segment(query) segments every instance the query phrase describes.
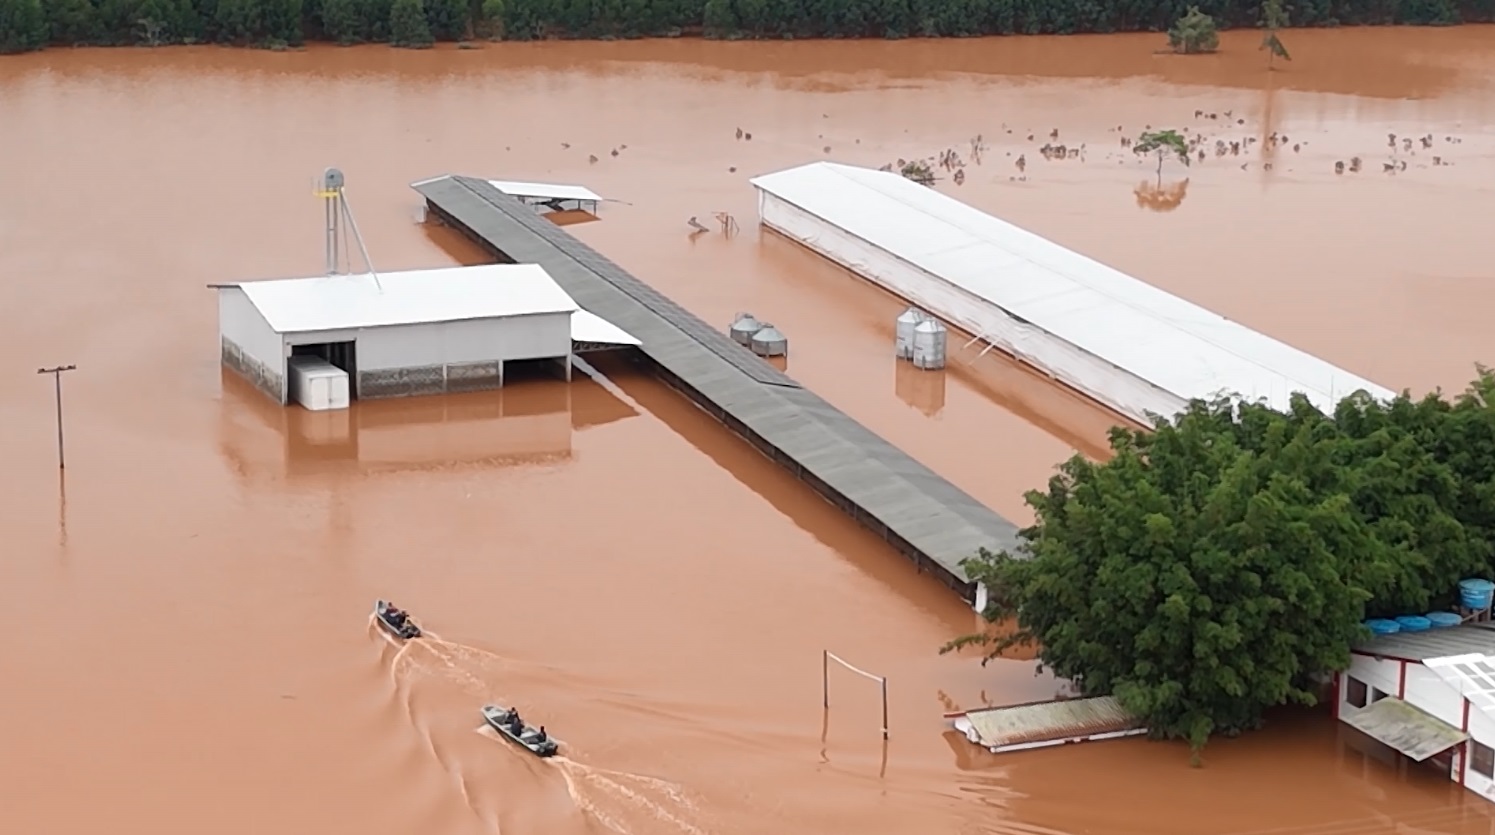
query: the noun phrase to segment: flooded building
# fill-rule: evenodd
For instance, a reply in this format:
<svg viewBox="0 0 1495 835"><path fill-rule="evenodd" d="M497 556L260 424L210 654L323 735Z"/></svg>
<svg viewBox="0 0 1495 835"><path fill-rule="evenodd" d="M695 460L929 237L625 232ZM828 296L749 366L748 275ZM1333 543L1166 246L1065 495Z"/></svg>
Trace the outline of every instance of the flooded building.
<svg viewBox="0 0 1495 835"><path fill-rule="evenodd" d="M509 264L372 274L259 281L213 286L218 290L222 362L279 404L296 400L311 408L338 408L339 403L316 402L294 384L309 378L304 369L315 366L324 383L327 369L345 376L341 387L352 400L488 390L502 386L507 364L543 362L554 366L557 375L569 380L573 352L601 346L639 345L638 339L583 309L537 264Z"/></svg>
<svg viewBox="0 0 1495 835"><path fill-rule="evenodd" d="M817 162L753 178L761 223L973 336L967 346L982 342L1030 365L1125 416L1150 424L1152 414L1174 416L1192 400L1231 392L1285 410L1293 393L1303 393L1320 409L1332 411L1340 398L1362 390L1381 400L1395 396L1392 391L897 174L828 162Z"/></svg>
<svg viewBox="0 0 1495 835"><path fill-rule="evenodd" d="M1113 696L1065 699L975 709L946 714L946 719L973 744L986 748L994 754L1043 747L1141 735L1149 732L1143 722L1123 708Z"/></svg>
<svg viewBox="0 0 1495 835"><path fill-rule="evenodd" d="M1450 628L1379 636L1353 651L1351 667L1336 677L1335 712L1339 719L1412 763L1425 763L1484 798L1495 799L1495 622L1473 622Z"/></svg>

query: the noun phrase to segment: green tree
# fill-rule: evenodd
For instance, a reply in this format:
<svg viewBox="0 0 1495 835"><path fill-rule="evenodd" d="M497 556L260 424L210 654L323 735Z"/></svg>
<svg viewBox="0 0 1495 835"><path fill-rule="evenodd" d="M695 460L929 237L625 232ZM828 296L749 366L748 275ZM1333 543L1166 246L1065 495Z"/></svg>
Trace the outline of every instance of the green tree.
<svg viewBox="0 0 1495 835"><path fill-rule="evenodd" d="M1197 755L1213 733L1234 734L1257 726L1265 709L1287 702L1314 703L1313 675L1348 666L1350 645L1365 632L1360 622L1369 593L1348 576L1338 555L1365 548L1372 537L1345 494L1315 490L1311 476L1334 469L1337 435L1331 422L1302 403L1305 418L1296 422L1260 406L1223 401L1195 404L1175 421L1160 422L1153 434L1118 428L1112 432L1113 460L1099 465L1077 456L1062 466L1045 491L1027 494L1038 521L1022 534L1031 555L983 554L966 563L967 572L995 592L988 619L1017 618L1018 631L991 647L998 652L1016 642L1036 642L1042 665L1077 683L1087 695L1114 694L1126 708L1146 718L1156 736L1186 738ZM959 640L948 647L993 641L983 634ZM1255 438L1262 448L1256 452L1243 440Z"/></svg>
<svg viewBox="0 0 1495 835"><path fill-rule="evenodd" d="M0 0L0 54L24 52L43 48L49 40L49 25L40 0Z"/></svg>
<svg viewBox="0 0 1495 835"><path fill-rule="evenodd" d="M49 31L49 39L51 43L70 45L78 45L94 43L98 36L98 22L93 4L87 0L51 0L44 5Z"/></svg>
<svg viewBox="0 0 1495 835"><path fill-rule="evenodd" d="M1174 130L1144 131L1133 144L1133 151L1139 155L1156 154L1158 162L1157 174L1159 185L1161 181L1163 163L1168 156L1174 156L1186 166L1191 165L1190 147L1184 136Z"/></svg>
<svg viewBox="0 0 1495 835"><path fill-rule="evenodd" d="M1189 6L1185 15L1176 21L1175 25L1167 32L1170 47L1175 53L1186 54L1214 53L1218 49L1219 41L1218 31L1214 18L1201 12L1197 6ZM1280 0L1268 0L1268 2L1280 2Z"/></svg>
<svg viewBox="0 0 1495 835"><path fill-rule="evenodd" d="M367 28L363 20L358 0L321 0L321 26L325 37L341 45L349 45L359 42L365 36Z"/></svg>
<svg viewBox="0 0 1495 835"><path fill-rule="evenodd" d="M469 0L425 0L424 8L429 31L434 39L440 41L454 41L461 40L468 36L472 21Z"/></svg>
<svg viewBox="0 0 1495 835"><path fill-rule="evenodd" d="M390 43L395 46L414 49L427 48L433 45L434 41L421 0L394 0L391 6L389 23Z"/></svg>
<svg viewBox="0 0 1495 835"><path fill-rule="evenodd" d="M497 39L504 34L505 7L505 0L481 0L478 9L478 15L475 27L475 34L481 37Z"/></svg>
<svg viewBox="0 0 1495 835"><path fill-rule="evenodd" d="M1261 25L1263 29L1263 37L1260 49L1268 51L1268 68L1272 69L1274 58L1280 58L1291 61L1291 57L1278 35L1279 30L1290 25L1289 20L1290 9L1285 4L1284 0L1263 0L1261 8L1262 12Z"/></svg>

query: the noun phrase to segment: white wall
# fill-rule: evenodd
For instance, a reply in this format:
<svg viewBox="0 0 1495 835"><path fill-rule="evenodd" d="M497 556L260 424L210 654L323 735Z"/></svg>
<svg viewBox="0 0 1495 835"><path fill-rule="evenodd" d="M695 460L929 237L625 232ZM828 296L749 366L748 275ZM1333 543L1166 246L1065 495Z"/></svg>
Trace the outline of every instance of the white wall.
<svg viewBox="0 0 1495 835"><path fill-rule="evenodd" d="M997 348L1125 415L1146 423L1148 412L1172 416L1187 406L1184 400L1149 383L1034 326L1012 317L996 306L760 189L759 212L762 223L962 330L994 343Z"/></svg>
<svg viewBox="0 0 1495 835"><path fill-rule="evenodd" d="M1473 740L1495 749L1495 719L1487 713L1471 706L1468 730ZM1465 787L1489 799L1495 800L1495 781L1481 775L1473 769L1472 744L1467 746L1471 753L1471 761L1465 772Z"/></svg>
<svg viewBox="0 0 1495 835"><path fill-rule="evenodd" d="M1404 700L1456 728L1463 728L1464 699L1461 694L1424 665L1410 662L1406 669L1406 693Z"/></svg>
<svg viewBox="0 0 1495 835"><path fill-rule="evenodd" d="M218 289L220 336L236 344L244 352L283 375L285 371L284 360L286 353L281 335L277 334L250 301L241 288L225 288Z"/></svg>
<svg viewBox="0 0 1495 835"><path fill-rule="evenodd" d="M465 363L566 357L570 355L571 344L570 313L559 313L506 318L395 326L347 331L293 334L287 340L291 345L356 340L356 362L360 371L436 366Z"/></svg>

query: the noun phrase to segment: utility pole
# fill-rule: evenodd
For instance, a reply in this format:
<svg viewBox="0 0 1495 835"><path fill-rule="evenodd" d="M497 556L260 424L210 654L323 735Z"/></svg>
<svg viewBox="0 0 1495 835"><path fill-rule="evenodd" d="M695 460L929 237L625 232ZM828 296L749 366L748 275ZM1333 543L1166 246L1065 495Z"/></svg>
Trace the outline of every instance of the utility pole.
<svg viewBox="0 0 1495 835"><path fill-rule="evenodd" d="M76 365L69 365L38 369L37 374L50 374L54 375L57 428L59 469L65 469L63 415L60 379L63 372L71 371L76 369Z"/></svg>

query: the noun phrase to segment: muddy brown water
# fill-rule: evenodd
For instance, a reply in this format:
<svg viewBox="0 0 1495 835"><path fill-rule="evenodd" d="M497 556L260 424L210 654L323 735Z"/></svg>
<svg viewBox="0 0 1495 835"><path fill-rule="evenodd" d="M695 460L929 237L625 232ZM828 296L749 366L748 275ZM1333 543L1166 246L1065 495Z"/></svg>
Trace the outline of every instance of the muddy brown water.
<svg viewBox="0 0 1495 835"><path fill-rule="evenodd" d="M319 272L321 217L311 180L327 164L344 168L354 209L381 270L480 262L481 255L448 231L419 225L411 181L447 172L583 183L617 200L573 232L716 324L748 309L790 336L790 373L1012 519L1027 520L1021 496L1073 450L1102 455L1110 415L975 347L958 351L945 375L910 374L891 359L892 321L901 304L755 227L750 175L822 157L870 165L957 149L968 161L964 183L939 188L1394 387L1458 386L1486 353L1492 175L1492 28L1289 32L1294 62L1268 75L1251 33L1228 33L1218 57L1155 56L1159 36L824 44L539 44L409 53L378 48L275 54L211 49L54 51L0 62L0 421L0 493L6 533L0 576L12 629L0 648L0 806L16 831L592 833L1240 833L1487 832L1485 804L1438 778L1369 757L1320 713L1283 714L1264 732L1214 745L1201 771L1175 746L1126 741L992 758L941 732L945 708L1046 698L1058 688L1026 663L935 656L939 643L974 626L971 612L659 383L599 361L600 382L528 380L493 395L361 405L336 417L274 410L218 368L211 282ZM563 740L565 759L541 764L477 731L482 702L516 703ZM1155 172L1120 146L1148 124L1205 136L1208 159ZM834 670L828 724L820 707L822 648L890 679L892 741L880 745L875 685ZM400 649L369 629L367 607L379 595L411 608L438 637ZM66 361L67 481L58 480L50 381L32 370ZM688 237L687 218L733 214L742 232ZM1084 147L1083 157L1044 159L1043 143ZM1215 157L1212 143L1249 141L1243 154ZM1387 148L1388 133L1432 143ZM975 135L987 145L980 166L968 160Z"/></svg>

